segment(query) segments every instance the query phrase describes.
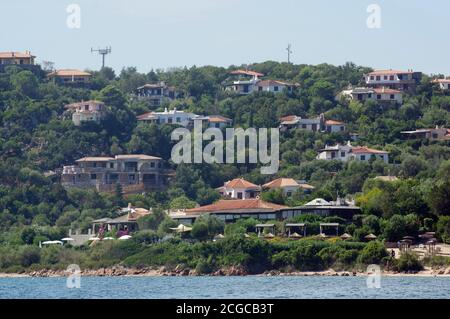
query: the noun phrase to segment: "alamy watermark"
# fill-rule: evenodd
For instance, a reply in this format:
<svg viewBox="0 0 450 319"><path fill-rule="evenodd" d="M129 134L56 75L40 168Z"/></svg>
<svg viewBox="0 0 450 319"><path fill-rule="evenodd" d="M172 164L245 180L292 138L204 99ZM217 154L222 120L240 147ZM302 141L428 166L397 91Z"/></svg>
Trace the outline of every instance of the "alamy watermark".
<svg viewBox="0 0 450 319"><path fill-rule="evenodd" d="M381 27L381 9L380 5L376 4L372 4L367 7L367 11L370 15L368 17L366 21L366 24L369 29L380 29Z"/></svg>
<svg viewBox="0 0 450 319"><path fill-rule="evenodd" d="M203 133L203 128L202 124L196 121L192 132L185 128L177 128L172 132L171 139L179 142L172 148L171 157L172 161L177 164L186 163L231 164L236 163L259 164L263 165L260 170L261 174L275 174L279 168L279 128L273 128L269 129L265 128L249 128L245 130L241 128L225 128L225 139L222 130L215 128L208 128ZM203 148L204 141L211 141ZM270 144L268 137L270 132ZM248 139L248 148L246 142Z"/></svg>
<svg viewBox="0 0 450 319"><path fill-rule="evenodd" d="M67 267L66 272L70 274L67 278L66 283L66 287L70 289L79 288L81 288L81 271L79 266L75 264L72 264Z"/></svg>
<svg viewBox="0 0 450 319"><path fill-rule="evenodd" d="M81 8L79 4L71 4L66 7L66 12L70 15L68 15L66 20L66 24L69 29L80 29L81 27Z"/></svg>
<svg viewBox="0 0 450 319"><path fill-rule="evenodd" d="M372 264L367 267L367 271L368 275L366 282L367 284L367 288L372 289L377 289L381 288L381 269L379 265Z"/></svg>

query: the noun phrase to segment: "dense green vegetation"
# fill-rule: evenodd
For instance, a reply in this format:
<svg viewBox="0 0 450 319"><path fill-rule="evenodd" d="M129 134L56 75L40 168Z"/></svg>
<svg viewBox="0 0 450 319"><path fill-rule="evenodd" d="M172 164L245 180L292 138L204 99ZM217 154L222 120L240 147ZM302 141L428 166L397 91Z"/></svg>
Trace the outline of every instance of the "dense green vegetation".
<svg viewBox="0 0 450 319"><path fill-rule="evenodd" d="M440 240L450 244L450 148L447 141L435 142L402 139L400 132L409 129L450 125L450 97L433 86L428 75L424 77L415 95L405 96L403 105L382 106L370 101L365 103L336 101L335 95L350 84L357 85L369 69L349 63L343 66L321 65L314 66L269 62L248 66L253 70L265 73L270 78L298 83L300 88L291 94L256 93L248 96L234 96L222 91L221 84L231 69L210 66L151 71L147 74L138 73L134 68L125 68L117 75L108 67L96 73L89 87L63 87L47 81L44 72L31 73L12 66L0 75L0 225L0 269L51 263L56 260L63 264L78 258L91 262L115 263L121 261L132 264L148 261L153 264L163 263L167 257L205 270L237 261L245 265L260 264L266 269L273 267L295 267L303 270L313 264L327 266L346 260L343 264L364 263L370 260L356 243L354 249L343 245L313 244L312 248L299 242L279 245L254 241L231 248L231 240L218 243L166 243L144 248L123 243L83 250L53 248L40 251L36 246L40 241L64 238L69 228L85 230L93 219L114 215L116 208L131 202L135 205L162 209L192 207L214 202L220 196L214 189L230 179L242 176L252 182L261 184L278 176L306 180L317 188L312 194L297 193L291 199L275 192L262 194L264 199L285 205L298 205L317 197L329 200L348 195L355 196L364 213L342 227L359 241L370 232L378 235L380 240L396 241L407 235L415 235L423 231L436 231ZM169 138L174 126L138 124L134 116L152 110L146 103L135 100L131 94L137 86L156 81L164 81L184 92L184 98L162 106L204 114L219 114L232 118L236 127L278 127L278 117L293 114L305 117L325 113L326 117L347 122L348 132L359 132L361 144L390 151L390 164L379 161L360 162L316 161L315 156L324 145L349 140L348 133L317 133L294 130L281 135L280 170L276 176L261 176L257 165L174 165L168 161L173 143ZM143 153L163 157L176 174L167 192L128 196L125 200L120 194L102 194L89 190L63 190L53 172L83 156L114 155L120 153ZM82 100L97 99L106 102L109 114L102 123L76 127L64 113L64 104ZM144 243L156 236L163 237L173 223L162 215L143 222L141 238ZM201 219L191 235L202 242L224 227ZM225 228L225 233L240 233L249 226L244 222ZM397 175L401 180L391 183L373 180L376 175ZM262 251L254 256L243 250L245 245L254 245ZM188 249L190 261L178 260ZM311 229L321 220L311 220ZM311 259L301 257L313 251ZM217 251L210 254L206 253L209 249ZM172 254L162 252L177 250Z"/></svg>

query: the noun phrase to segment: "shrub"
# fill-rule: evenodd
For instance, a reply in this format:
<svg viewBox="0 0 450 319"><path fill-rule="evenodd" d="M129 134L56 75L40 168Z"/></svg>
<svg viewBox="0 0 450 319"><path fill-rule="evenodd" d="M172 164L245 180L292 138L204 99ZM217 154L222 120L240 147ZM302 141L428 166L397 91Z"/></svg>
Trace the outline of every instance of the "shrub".
<svg viewBox="0 0 450 319"><path fill-rule="evenodd" d="M423 269L423 266L415 254L409 253L403 253L397 261L397 265L396 266L397 270L402 272L413 271L419 271Z"/></svg>
<svg viewBox="0 0 450 319"><path fill-rule="evenodd" d="M24 267L28 267L32 265L32 264L36 264L40 262L40 258L41 258L40 254L40 250L38 247L30 246L26 246L21 250L20 255L20 264Z"/></svg>
<svg viewBox="0 0 450 319"><path fill-rule="evenodd" d="M380 264L383 258L387 256L388 256L388 254L385 248L384 244L378 241L373 241L369 243L368 243L361 252L358 258L358 262L364 264L368 265L371 264Z"/></svg>

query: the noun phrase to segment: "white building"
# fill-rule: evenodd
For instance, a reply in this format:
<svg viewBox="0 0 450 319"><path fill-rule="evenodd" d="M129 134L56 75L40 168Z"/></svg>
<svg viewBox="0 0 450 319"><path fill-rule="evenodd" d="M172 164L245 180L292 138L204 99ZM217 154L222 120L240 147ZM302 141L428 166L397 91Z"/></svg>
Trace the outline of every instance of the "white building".
<svg viewBox="0 0 450 319"><path fill-rule="evenodd" d="M91 100L89 101L85 101L69 104L65 106L65 109L72 113L72 119L73 123L77 126L81 125L82 122L86 122L90 121L99 123L104 117L106 113L106 108L104 103L99 101Z"/></svg>
<svg viewBox="0 0 450 319"><path fill-rule="evenodd" d="M418 84L420 83L422 76L422 72L415 72L411 70L406 71L390 70L378 70L364 75L365 82L367 86L376 88L387 87L393 89L413 92Z"/></svg>
<svg viewBox="0 0 450 319"><path fill-rule="evenodd" d="M450 79L437 79L432 82L438 85L441 90L450 90Z"/></svg>
<svg viewBox="0 0 450 319"><path fill-rule="evenodd" d="M217 189L221 194L222 196L233 199L251 199L257 197L261 191L261 187L245 180L245 179L241 178L237 178L227 182L221 187Z"/></svg>
<svg viewBox="0 0 450 319"><path fill-rule="evenodd" d="M326 132L331 133L340 132L344 132L346 129L345 123L340 121L332 120L325 120L324 114L322 114L316 118L302 118L298 116L294 115L285 116L280 119L280 129L284 130L293 128L311 131L316 132Z"/></svg>
<svg viewBox="0 0 450 319"><path fill-rule="evenodd" d="M381 103L384 102L396 102L402 105L403 99L403 94L401 91L392 89L386 87L378 88L358 87L342 91L338 97L343 97L352 100L356 100L362 102L367 100L371 100L376 101Z"/></svg>
<svg viewBox="0 0 450 319"><path fill-rule="evenodd" d="M169 111L166 107L163 112L151 112L147 113L137 116L137 120L142 122L160 124L176 124L185 127L189 127L193 125L193 120L200 116L193 113L179 111L175 108Z"/></svg>
<svg viewBox="0 0 450 319"><path fill-rule="evenodd" d="M165 82L158 82L160 83L146 84L136 89L135 95L139 98L148 101L150 105L155 106L161 106L165 102L169 102L181 96L181 93L179 92L173 87L166 85Z"/></svg>
<svg viewBox="0 0 450 319"><path fill-rule="evenodd" d="M325 131L329 133L331 133L344 132L346 129L345 123L341 121L331 120L326 120L325 123Z"/></svg>
<svg viewBox="0 0 450 319"><path fill-rule="evenodd" d="M323 149L320 152L316 158L319 160L339 160L345 162L352 159L362 161L368 161L373 158L377 158L382 160L388 164L389 158L389 152L372 149L365 146L352 146L349 141L346 145L339 144L332 146L327 146Z"/></svg>
<svg viewBox="0 0 450 319"><path fill-rule="evenodd" d="M289 92L290 93L293 91L294 85L289 83L275 80L263 80L259 82L258 82L256 86L257 91L260 92L264 92L279 93L285 91Z"/></svg>

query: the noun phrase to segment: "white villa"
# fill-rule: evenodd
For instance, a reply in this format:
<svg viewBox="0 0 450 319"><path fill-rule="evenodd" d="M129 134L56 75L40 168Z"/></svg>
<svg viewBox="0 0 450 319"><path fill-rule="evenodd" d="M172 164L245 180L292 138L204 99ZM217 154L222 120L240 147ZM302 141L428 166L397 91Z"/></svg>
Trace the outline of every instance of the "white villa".
<svg viewBox="0 0 450 319"><path fill-rule="evenodd" d="M403 99L403 94L401 91L384 87L380 88L356 87L357 88L352 88L342 91L337 98L342 97L347 98L347 99L360 101L362 102L368 100L373 100L379 102L396 102L402 105Z"/></svg>
<svg viewBox="0 0 450 319"><path fill-rule="evenodd" d="M237 79L225 85L225 91L232 92L242 95L246 95L255 92L266 92L279 93L285 91L292 92L296 85L282 81L274 80L261 80L260 78L264 76L264 74L258 72L247 70L236 70L229 73L233 76L237 76Z"/></svg>
<svg viewBox="0 0 450 319"><path fill-rule="evenodd" d="M300 189L307 193L312 191L313 189L314 191L314 186L308 184L303 181L297 181L291 178L279 178L267 183L262 186L263 189L282 189L284 195L288 197L292 196L292 195Z"/></svg>
<svg viewBox="0 0 450 319"><path fill-rule="evenodd" d="M90 121L99 123L104 117L106 113L106 108L104 103L99 101L91 100L89 101L83 101L66 105L65 108L67 111L72 113L72 121L76 126L80 126L82 122L88 122Z"/></svg>
<svg viewBox="0 0 450 319"><path fill-rule="evenodd" d="M237 178L227 182L221 187L217 188L223 197L226 197L232 199L252 199L257 197L261 191L261 187L245 180L245 179L241 178Z"/></svg>
<svg viewBox="0 0 450 319"><path fill-rule="evenodd" d="M316 158L319 160L333 160L348 161L352 159L362 161L368 161L373 158L377 158L381 159L388 164L389 158L389 152L372 149L365 146L352 146L350 142L347 143L343 145L337 144L334 146L327 146L323 149L320 152Z"/></svg>
<svg viewBox="0 0 450 319"><path fill-rule="evenodd" d="M175 108L169 111L166 107L163 112L151 112L147 113L137 116L137 120L143 122L159 124L176 124L185 127L191 126L193 123L193 119L197 118L200 116L193 113L183 112L185 111L180 111Z"/></svg>
<svg viewBox="0 0 450 319"><path fill-rule="evenodd" d="M438 84L439 88L442 90L450 90L450 79L435 79L433 82L433 83Z"/></svg>
<svg viewBox="0 0 450 319"><path fill-rule="evenodd" d="M407 91L414 92L417 86L420 82L422 77L422 73L411 70L406 71L390 70L377 70L364 75L365 82L367 86L376 88L380 88L385 87L397 90Z"/></svg>
<svg viewBox="0 0 450 319"><path fill-rule="evenodd" d="M285 130L292 128L301 129L316 132L326 132L331 133L340 132L344 132L346 129L345 123L340 121L332 120L325 120L324 114L322 114L316 118L302 118L298 116L294 115L285 116L280 119L280 129Z"/></svg>

